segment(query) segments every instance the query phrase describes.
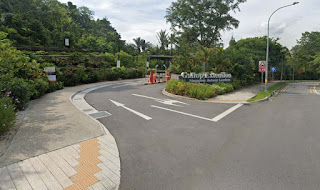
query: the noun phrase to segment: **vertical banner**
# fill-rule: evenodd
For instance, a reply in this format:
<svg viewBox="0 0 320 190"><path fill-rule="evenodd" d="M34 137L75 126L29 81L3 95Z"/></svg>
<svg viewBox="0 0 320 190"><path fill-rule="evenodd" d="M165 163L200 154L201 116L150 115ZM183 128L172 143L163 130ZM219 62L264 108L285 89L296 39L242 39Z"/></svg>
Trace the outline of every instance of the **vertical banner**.
<svg viewBox="0 0 320 190"><path fill-rule="evenodd" d="M117 68L120 68L120 60L117 60Z"/></svg>

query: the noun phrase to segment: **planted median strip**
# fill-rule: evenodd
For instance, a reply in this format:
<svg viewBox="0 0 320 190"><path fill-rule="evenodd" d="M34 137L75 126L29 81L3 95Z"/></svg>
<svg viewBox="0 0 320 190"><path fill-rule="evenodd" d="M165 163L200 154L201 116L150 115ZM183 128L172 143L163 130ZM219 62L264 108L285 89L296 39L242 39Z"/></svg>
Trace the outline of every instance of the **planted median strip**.
<svg viewBox="0 0 320 190"><path fill-rule="evenodd" d="M282 83L278 83L268 88L268 90L266 91L259 92L256 96L248 100L248 102L254 102L262 100L270 96L272 93L288 84L288 82L280 82Z"/></svg>

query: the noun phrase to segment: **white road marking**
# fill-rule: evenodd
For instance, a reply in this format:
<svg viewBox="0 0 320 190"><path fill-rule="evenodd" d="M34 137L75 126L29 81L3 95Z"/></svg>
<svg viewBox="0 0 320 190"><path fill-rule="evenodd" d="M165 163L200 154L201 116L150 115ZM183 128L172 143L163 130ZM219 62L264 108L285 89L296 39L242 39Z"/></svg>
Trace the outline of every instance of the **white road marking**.
<svg viewBox="0 0 320 190"><path fill-rule="evenodd" d="M205 120L210 121L214 121L211 119L207 118L191 114L183 112L170 109L157 106L151 105L151 107L152 107L164 110L173 112L189 116Z"/></svg>
<svg viewBox="0 0 320 190"><path fill-rule="evenodd" d="M316 86L314 86L314 90L319 96L320 94L316 89Z"/></svg>
<svg viewBox="0 0 320 190"><path fill-rule="evenodd" d="M135 85L135 83L128 83L130 84L125 84L117 86L111 87L114 89L126 86Z"/></svg>
<svg viewBox="0 0 320 190"><path fill-rule="evenodd" d="M195 115L179 111L170 109L157 106L151 105L151 107L160 109L173 112L189 116L205 120L210 121L217 122L228 115L229 114L231 113L242 106L244 104L236 104L238 105L234 106L231 108L220 114L214 118L211 119L200 116Z"/></svg>
<svg viewBox="0 0 320 190"><path fill-rule="evenodd" d="M213 121L217 122L228 115L229 114L231 113L242 106L244 105L242 104L238 104L234 106L224 112L212 119Z"/></svg>
<svg viewBox="0 0 320 190"><path fill-rule="evenodd" d="M120 107L122 107L127 110L145 119L146 120L151 120L152 118L141 113L127 107L120 103L109 99L109 100L117 106Z"/></svg>
<svg viewBox="0 0 320 190"><path fill-rule="evenodd" d="M190 105L188 104L180 101L169 99L161 99L147 96L143 95L135 94L131 94L134 96L141 97L154 100L160 103L167 104L165 105L170 105L180 107L184 107L180 105L176 105L175 103L187 105Z"/></svg>

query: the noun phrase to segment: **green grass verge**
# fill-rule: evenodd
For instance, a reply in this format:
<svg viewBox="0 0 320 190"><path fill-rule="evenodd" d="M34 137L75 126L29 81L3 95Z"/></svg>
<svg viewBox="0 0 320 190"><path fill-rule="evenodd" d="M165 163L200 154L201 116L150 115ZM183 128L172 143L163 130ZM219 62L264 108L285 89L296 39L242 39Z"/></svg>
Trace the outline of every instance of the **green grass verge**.
<svg viewBox="0 0 320 190"><path fill-rule="evenodd" d="M288 84L288 82L280 82L282 83L278 83L268 88L268 90L266 91L259 92L256 96L248 100L248 102L254 102L265 99L267 97L270 95L276 90Z"/></svg>

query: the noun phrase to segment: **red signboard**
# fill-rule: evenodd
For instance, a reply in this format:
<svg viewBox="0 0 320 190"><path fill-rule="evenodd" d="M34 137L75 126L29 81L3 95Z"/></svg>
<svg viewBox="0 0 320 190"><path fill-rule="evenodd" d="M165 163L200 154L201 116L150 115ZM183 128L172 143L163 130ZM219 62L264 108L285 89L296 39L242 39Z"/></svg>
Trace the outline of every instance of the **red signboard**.
<svg viewBox="0 0 320 190"><path fill-rule="evenodd" d="M300 70L297 71L299 75L300 74L303 72Z"/></svg>
<svg viewBox="0 0 320 190"><path fill-rule="evenodd" d="M265 61L260 61L259 64L259 72L266 72L266 65Z"/></svg>

